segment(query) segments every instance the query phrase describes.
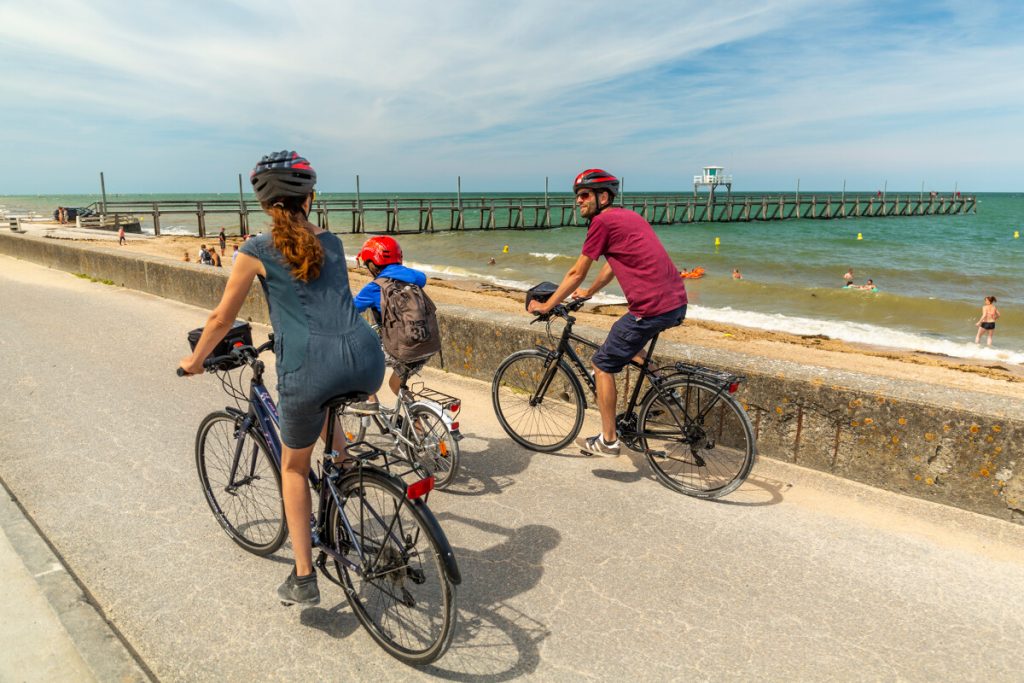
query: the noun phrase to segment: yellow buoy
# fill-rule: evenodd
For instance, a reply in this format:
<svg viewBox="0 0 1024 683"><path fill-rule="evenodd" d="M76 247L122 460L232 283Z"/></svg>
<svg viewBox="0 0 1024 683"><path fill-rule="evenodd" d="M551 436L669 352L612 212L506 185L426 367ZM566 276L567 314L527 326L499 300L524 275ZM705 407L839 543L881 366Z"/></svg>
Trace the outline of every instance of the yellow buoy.
<svg viewBox="0 0 1024 683"><path fill-rule="evenodd" d="M715 246L720 246L721 242L719 237L716 237L715 240Z"/></svg>
<svg viewBox="0 0 1024 683"><path fill-rule="evenodd" d="M858 232L857 235L857 240L862 240L863 238L862 233Z"/></svg>
<svg viewBox="0 0 1024 683"><path fill-rule="evenodd" d="M503 248L503 253L509 253L509 245L505 244Z"/></svg>
<svg viewBox="0 0 1024 683"><path fill-rule="evenodd" d="M1019 239L1019 231L1014 231L1014 236L1013 234L1014 239Z"/></svg>

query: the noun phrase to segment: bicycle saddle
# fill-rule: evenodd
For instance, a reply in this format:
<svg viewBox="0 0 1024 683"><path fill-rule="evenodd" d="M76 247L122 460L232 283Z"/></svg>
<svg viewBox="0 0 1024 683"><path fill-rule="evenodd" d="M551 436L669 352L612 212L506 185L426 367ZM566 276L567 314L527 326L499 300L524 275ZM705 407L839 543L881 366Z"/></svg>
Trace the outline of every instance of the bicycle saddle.
<svg viewBox="0 0 1024 683"><path fill-rule="evenodd" d="M364 401L368 400L369 394L362 392L350 392L337 395L324 402L321 407L322 410L328 410L332 408L339 408L347 404Z"/></svg>

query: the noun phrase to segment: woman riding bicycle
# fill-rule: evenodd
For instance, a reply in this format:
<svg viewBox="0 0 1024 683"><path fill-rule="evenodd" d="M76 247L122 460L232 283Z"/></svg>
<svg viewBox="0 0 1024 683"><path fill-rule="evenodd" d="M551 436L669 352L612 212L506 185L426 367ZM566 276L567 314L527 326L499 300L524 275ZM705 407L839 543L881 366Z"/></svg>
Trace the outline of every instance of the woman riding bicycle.
<svg viewBox="0 0 1024 683"><path fill-rule="evenodd" d="M325 425L324 402L337 395L350 392L373 393L382 385L385 364L378 337L356 311L350 289L342 243L338 238L307 220L313 202L316 174L308 161L294 152L284 151L262 157L250 175L255 194L273 223L270 231L243 242L219 305L213 310L193 353L180 361L187 374L203 373L203 362L232 326L254 280L258 276L267 298L274 334L282 447L282 491L286 519L295 557L295 566L276 594L284 604L315 605L320 599L311 557L309 468L312 450Z"/></svg>

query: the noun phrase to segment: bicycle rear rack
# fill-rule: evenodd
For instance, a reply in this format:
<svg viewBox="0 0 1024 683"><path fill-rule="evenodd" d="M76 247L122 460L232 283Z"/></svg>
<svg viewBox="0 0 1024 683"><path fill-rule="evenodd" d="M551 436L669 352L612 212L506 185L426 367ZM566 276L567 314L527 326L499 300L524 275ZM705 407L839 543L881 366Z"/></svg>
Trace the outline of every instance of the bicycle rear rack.
<svg viewBox="0 0 1024 683"><path fill-rule="evenodd" d="M436 390L425 387L422 383L417 383L409 388L409 392L412 397L429 401L436 403L441 406L442 410L447 410L454 416L461 408L461 399Z"/></svg>
<svg viewBox="0 0 1024 683"><path fill-rule="evenodd" d="M734 393L740 384L746 381L746 377L729 372L718 370L683 362L678 362L668 368L662 368L656 374L662 382L681 377L700 379L727 389L729 393Z"/></svg>

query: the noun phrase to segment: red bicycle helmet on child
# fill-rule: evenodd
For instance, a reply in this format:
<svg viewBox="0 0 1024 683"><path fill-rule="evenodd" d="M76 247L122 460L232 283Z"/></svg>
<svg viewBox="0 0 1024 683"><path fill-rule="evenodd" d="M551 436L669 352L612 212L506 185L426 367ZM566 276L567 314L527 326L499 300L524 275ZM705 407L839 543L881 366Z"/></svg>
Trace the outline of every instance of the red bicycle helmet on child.
<svg viewBox="0 0 1024 683"><path fill-rule="evenodd" d="M386 235L377 235L369 238L362 247L357 257L358 262L363 266L370 262L380 268L393 264L401 264L403 260L402 250L395 239Z"/></svg>

